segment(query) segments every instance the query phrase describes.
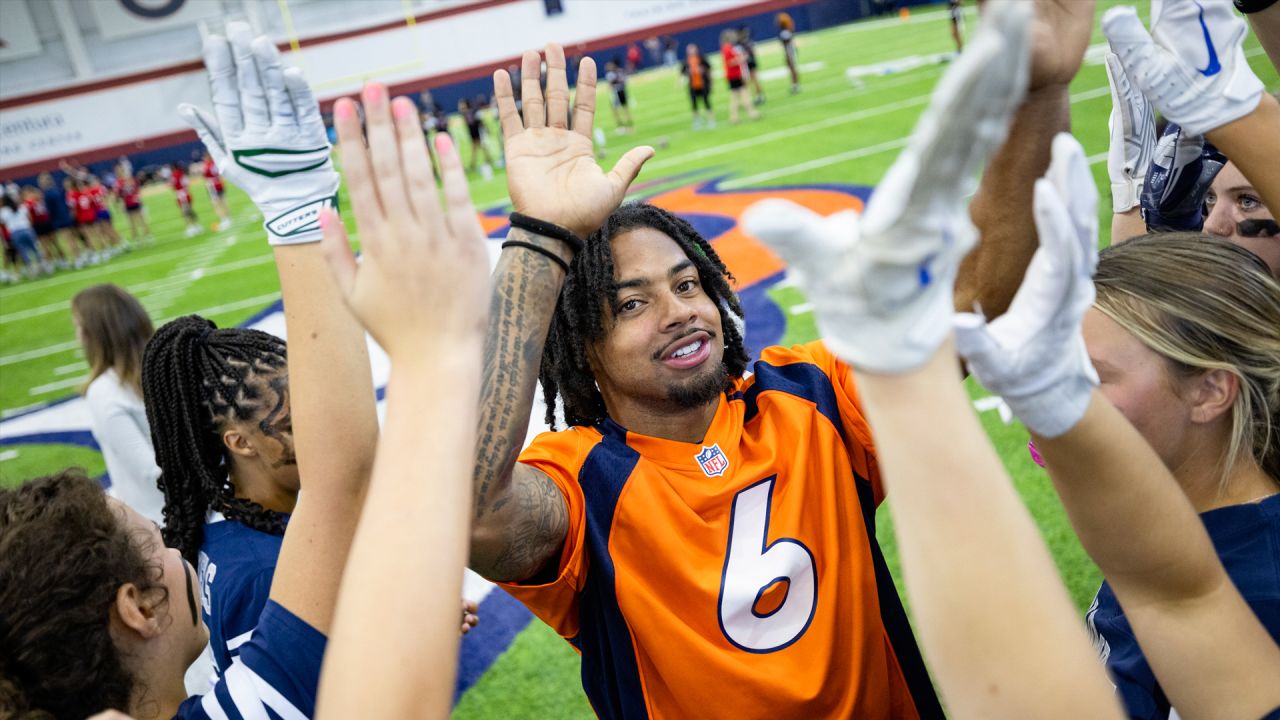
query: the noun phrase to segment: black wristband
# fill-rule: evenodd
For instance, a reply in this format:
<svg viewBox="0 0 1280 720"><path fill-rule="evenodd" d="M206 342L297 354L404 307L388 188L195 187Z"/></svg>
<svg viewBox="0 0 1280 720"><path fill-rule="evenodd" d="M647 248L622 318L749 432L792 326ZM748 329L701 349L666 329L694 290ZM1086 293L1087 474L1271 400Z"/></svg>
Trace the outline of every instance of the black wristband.
<svg viewBox="0 0 1280 720"><path fill-rule="evenodd" d="M584 241L567 229L557 225L524 215L517 212L512 212L509 217L510 225L515 228L521 229L538 235L559 240L567 244L575 254L581 252L584 246Z"/></svg>
<svg viewBox="0 0 1280 720"><path fill-rule="evenodd" d="M1278 0L1234 0L1234 4L1237 10L1245 14L1250 14L1260 12L1267 9L1273 5Z"/></svg>
<svg viewBox="0 0 1280 720"><path fill-rule="evenodd" d="M510 239L503 242L501 246L504 249L512 246L527 249L544 256L551 260L562 268L566 275L569 273L569 266L564 260L554 253L533 243Z"/></svg>

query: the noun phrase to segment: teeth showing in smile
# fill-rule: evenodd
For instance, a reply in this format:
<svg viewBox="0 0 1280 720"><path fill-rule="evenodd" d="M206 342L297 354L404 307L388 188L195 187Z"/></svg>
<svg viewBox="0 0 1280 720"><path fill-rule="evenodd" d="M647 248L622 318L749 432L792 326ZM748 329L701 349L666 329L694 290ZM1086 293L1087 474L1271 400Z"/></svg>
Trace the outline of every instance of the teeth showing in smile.
<svg viewBox="0 0 1280 720"><path fill-rule="evenodd" d="M682 358L690 355L698 351L702 346L702 341L695 341L695 342L679 349L673 353L671 357L674 359Z"/></svg>

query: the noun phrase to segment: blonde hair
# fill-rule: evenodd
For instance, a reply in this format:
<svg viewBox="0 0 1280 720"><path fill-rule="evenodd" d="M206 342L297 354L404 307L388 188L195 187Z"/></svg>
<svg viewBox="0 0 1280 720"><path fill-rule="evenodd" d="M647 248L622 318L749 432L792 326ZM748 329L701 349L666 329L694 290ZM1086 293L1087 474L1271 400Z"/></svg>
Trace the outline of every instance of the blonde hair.
<svg viewBox="0 0 1280 720"><path fill-rule="evenodd" d="M136 298L114 284L101 284L81 290L71 301L71 310L81 329L85 354L90 368L89 379L80 391L86 392L89 384L108 370L114 369L121 382L142 397L141 378L142 362L145 346L155 331L146 311Z"/></svg>
<svg viewBox="0 0 1280 720"><path fill-rule="evenodd" d="M1186 376L1217 369L1232 373L1240 384L1231 413L1231 440L1221 459L1220 493L1224 492L1229 472L1247 452L1275 482L1280 483L1280 286L1257 256L1224 240L1197 233L1168 233L1142 236L1102 251L1095 280L1097 291L1095 307L1167 361L1172 374Z"/></svg>

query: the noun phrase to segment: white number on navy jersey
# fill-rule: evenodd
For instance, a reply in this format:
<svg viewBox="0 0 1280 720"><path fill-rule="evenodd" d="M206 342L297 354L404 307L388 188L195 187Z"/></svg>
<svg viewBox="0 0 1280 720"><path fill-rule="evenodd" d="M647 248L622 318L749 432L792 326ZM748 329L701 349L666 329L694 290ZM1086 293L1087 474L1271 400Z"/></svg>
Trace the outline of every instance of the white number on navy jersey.
<svg viewBox="0 0 1280 720"><path fill-rule="evenodd" d="M741 491L734 497L725 565L723 569L718 612L722 632L733 645L748 652L765 653L783 649L798 640L808 628L816 608L817 594L815 561L809 548L793 538L780 538L770 543L768 530L775 475ZM772 609L760 608L761 600L772 589L771 595L785 593Z"/></svg>

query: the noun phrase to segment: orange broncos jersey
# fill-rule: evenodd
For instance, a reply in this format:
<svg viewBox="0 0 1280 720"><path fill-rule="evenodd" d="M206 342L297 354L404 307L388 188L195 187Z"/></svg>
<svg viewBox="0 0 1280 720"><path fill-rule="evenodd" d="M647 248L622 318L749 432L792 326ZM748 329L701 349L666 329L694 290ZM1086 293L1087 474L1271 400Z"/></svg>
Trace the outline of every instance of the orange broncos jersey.
<svg viewBox="0 0 1280 720"><path fill-rule="evenodd" d="M851 369L818 343L790 348L770 348L721 403L702 443L691 444L629 433L614 422L539 435L519 459L551 476L568 501L570 524L556 579L546 584L503 584L507 589L581 652L584 690L601 718L907 718L943 716L873 532L875 508L883 497L869 429L859 409Z"/></svg>

